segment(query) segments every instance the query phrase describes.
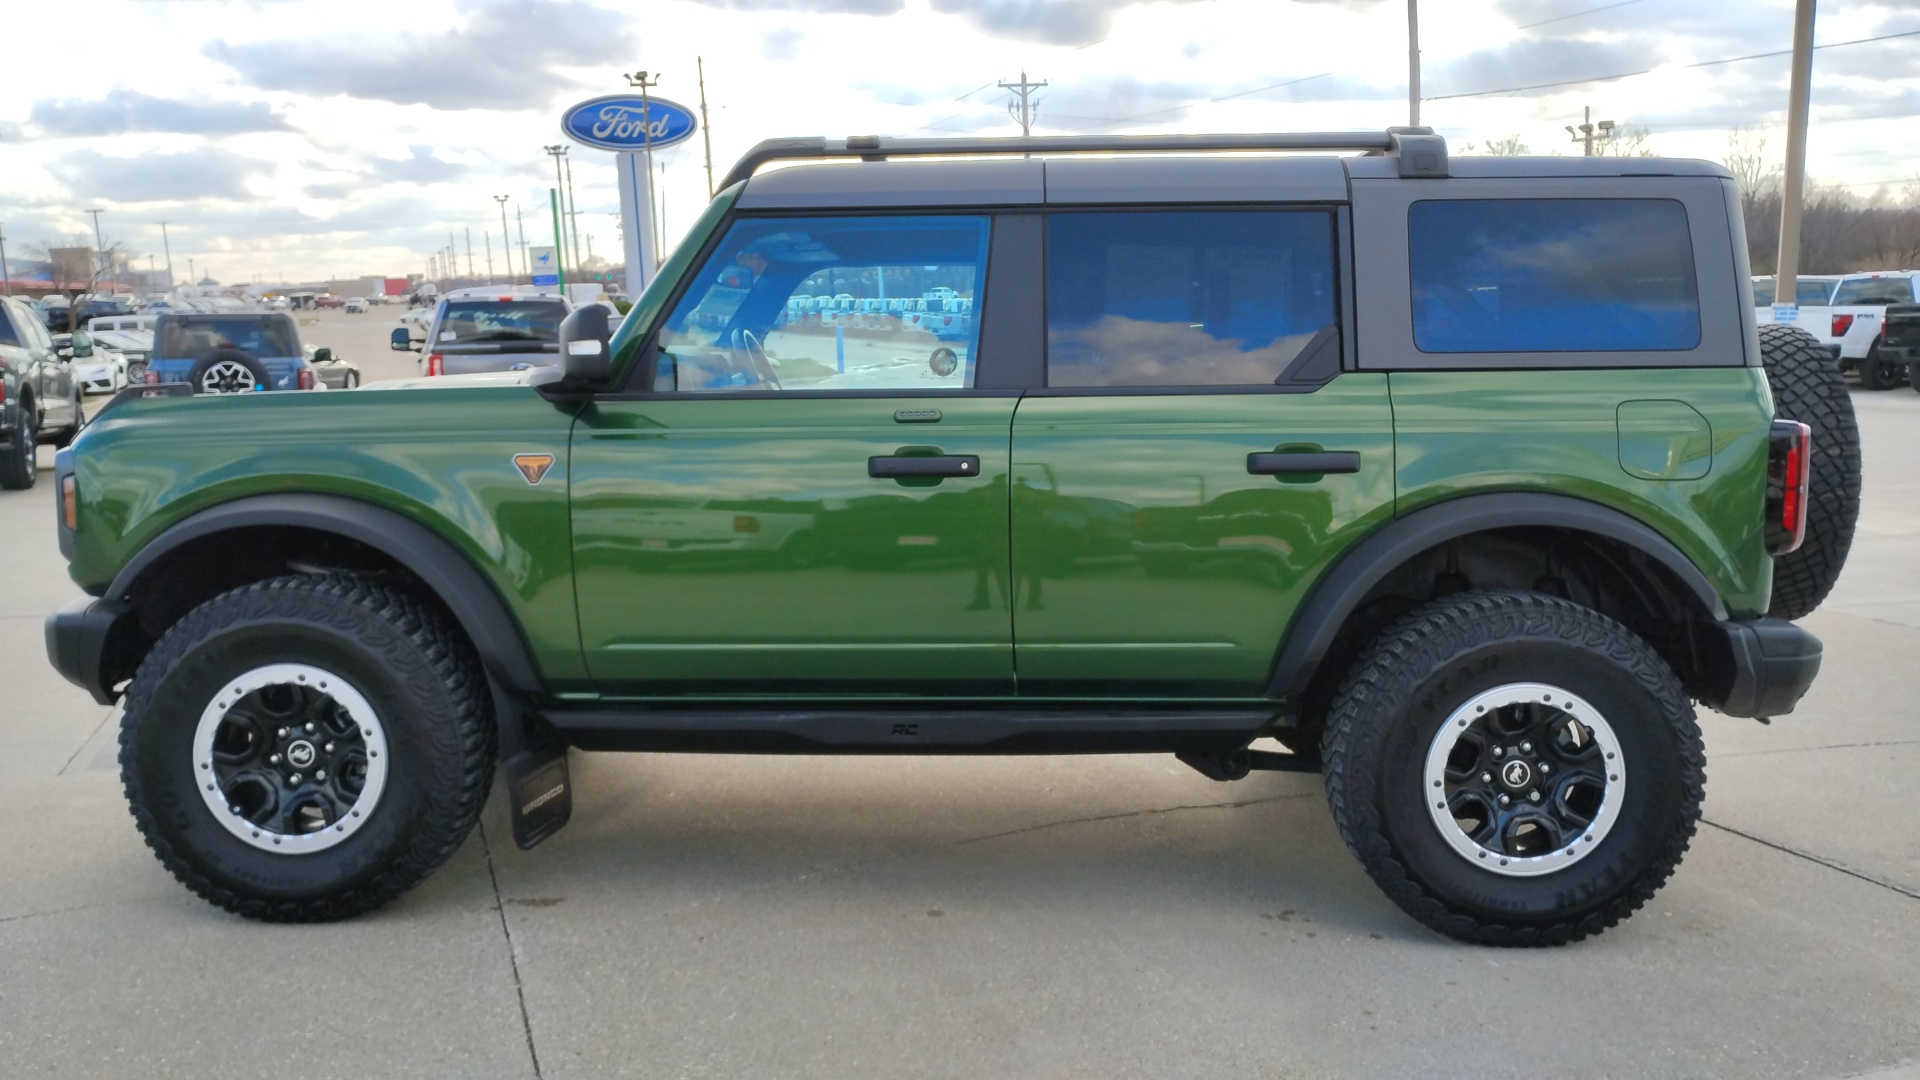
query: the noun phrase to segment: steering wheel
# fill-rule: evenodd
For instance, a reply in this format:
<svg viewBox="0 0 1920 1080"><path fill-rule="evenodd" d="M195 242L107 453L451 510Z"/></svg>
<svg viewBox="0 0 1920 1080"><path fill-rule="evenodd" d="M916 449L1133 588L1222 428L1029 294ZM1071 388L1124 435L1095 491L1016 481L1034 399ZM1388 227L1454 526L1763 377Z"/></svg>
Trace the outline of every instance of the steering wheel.
<svg viewBox="0 0 1920 1080"><path fill-rule="evenodd" d="M768 359L763 345L753 332L743 329L739 331L742 348L761 381L777 390L784 390Z"/></svg>

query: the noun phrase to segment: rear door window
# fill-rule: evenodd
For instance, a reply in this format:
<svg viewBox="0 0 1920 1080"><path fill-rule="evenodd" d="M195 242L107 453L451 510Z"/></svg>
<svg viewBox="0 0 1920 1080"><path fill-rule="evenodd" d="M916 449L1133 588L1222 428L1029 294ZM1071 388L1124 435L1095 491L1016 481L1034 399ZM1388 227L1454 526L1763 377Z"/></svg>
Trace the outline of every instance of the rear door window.
<svg viewBox="0 0 1920 1080"><path fill-rule="evenodd" d="M1107 387L1271 385L1316 336L1335 327L1334 218L1323 210L1249 210L1245 211L1065 212L1051 214L1047 226L1047 384L1051 387Z"/></svg>
<svg viewBox="0 0 1920 1080"><path fill-rule="evenodd" d="M1414 341L1426 353L1471 353L1690 350L1701 343L1701 322L1693 253L1685 206L1670 199L1486 199L1417 201L1409 210L1409 243Z"/></svg>

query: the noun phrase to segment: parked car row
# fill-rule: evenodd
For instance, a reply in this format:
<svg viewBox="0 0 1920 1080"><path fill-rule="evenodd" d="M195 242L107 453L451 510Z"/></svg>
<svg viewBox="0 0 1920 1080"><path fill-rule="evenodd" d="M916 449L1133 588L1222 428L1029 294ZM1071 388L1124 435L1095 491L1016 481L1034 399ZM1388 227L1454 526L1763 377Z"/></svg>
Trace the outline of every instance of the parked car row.
<svg viewBox="0 0 1920 1080"><path fill-rule="evenodd" d="M1797 278L1798 305L1792 323L1816 337L1834 356L1842 371L1856 371L1863 389L1882 390L1911 382L1907 349L1889 349L1885 327L1890 308L1920 304L1920 272L1904 269L1833 276L1809 276ZM1776 322L1771 301L1775 291L1773 277L1754 278L1756 313L1760 325Z"/></svg>

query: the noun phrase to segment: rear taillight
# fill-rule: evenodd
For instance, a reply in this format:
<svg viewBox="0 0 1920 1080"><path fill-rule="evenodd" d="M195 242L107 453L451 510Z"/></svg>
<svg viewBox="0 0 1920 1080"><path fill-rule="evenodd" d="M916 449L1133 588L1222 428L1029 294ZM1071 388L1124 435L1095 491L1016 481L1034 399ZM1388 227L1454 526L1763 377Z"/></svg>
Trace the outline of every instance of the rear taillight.
<svg viewBox="0 0 1920 1080"><path fill-rule="evenodd" d="M443 374L443 361L442 354L432 353L427 355L425 375L430 376L439 376Z"/></svg>
<svg viewBox="0 0 1920 1080"><path fill-rule="evenodd" d="M1805 537L1811 466L1811 429L1806 423L1788 420L1775 420L1770 431L1765 520L1766 545L1770 555L1783 555L1799 549Z"/></svg>
<svg viewBox="0 0 1920 1080"><path fill-rule="evenodd" d="M310 368L302 368L298 374L298 390L312 390L315 386L315 372Z"/></svg>
<svg viewBox="0 0 1920 1080"><path fill-rule="evenodd" d="M1831 319L1830 336L1841 337L1848 333L1854 321L1855 316L1848 314L1834 314Z"/></svg>
<svg viewBox="0 0 1920 1080"><path fill-rule="evenodd" d="M0 405L4 405L6 398L6 392L4 380L0 378Z"/></svg>

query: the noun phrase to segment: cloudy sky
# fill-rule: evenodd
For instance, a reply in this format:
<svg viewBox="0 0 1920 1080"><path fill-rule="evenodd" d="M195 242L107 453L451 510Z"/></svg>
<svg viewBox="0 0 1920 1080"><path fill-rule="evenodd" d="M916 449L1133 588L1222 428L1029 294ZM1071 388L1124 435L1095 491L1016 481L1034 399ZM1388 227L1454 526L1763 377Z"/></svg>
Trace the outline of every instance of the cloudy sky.
<svg viewBox="0 0 1920 1080"><path fill-rule="evenodd" d="M547 198L560 113L571 102L624 89L621 72L657 71L659 96L697 105L696 56L704 58L716 174L758 139L783 135L1016 133L999 80L1041 79L1038 134L1364 129L1406 122L1406 5L1400 0L171 0L143 3L88 0L83 18L55 3L20 4L9 15L8 93L0 102L0 219L10 248L91 234L86 208L103 208L102 230L140 254L161 252L160 221L168 221L177 273L188 259L223 282L419 271L452 231L463 255L468 228L480 268L490 241L500 263L500 194L524 209L529 243L548 239ZM1732 127L1748 125L1782 143L1787 58L1778 56L1709 63L1789 48L1792 0L1424 0L1422 18L1424 117L1455 145L1518 134L1536 153L1575 153L1563 128L1583 113L1645 127L1663 154L1722 159ZM1809 160L1815 178L1898 199L1920 170L1920 34L1816 52ZM1815 34L1822 45L1920 30L1920 0L1825 0ZM581 225L597 254L617 253L617 203L611 154L578 146L571 152ZM678 238L708 196L699 137L664 153L667 236Z"/></svg>

